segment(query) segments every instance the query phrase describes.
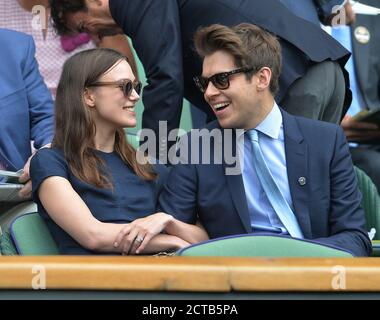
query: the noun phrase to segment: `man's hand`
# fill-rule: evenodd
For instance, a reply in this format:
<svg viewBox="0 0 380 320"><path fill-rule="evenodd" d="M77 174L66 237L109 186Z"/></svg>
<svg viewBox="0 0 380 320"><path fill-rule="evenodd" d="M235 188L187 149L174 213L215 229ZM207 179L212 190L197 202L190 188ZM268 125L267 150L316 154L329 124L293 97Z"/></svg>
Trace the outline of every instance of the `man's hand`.
<svg viewBox="0 0 380 320"><path fill-rule="evenodd" d="M346 115L342 121L341 126L344 131L348 141L353 142L368 142L380 141L380 131L379 127L375 124L358 121L354 120L351 116Z"/></svg>
<svg viewBox="0 0 380 320"><path fill-rule="evenodd" d="M346 16L346 24L349 25L354 23L356 19L356 15L349 0L347 0L347 1L344 7L345 8Z"/></svg>
<svg viewBox="0 0 380 320"><path fill-rule="evenodd" d="M29 157L25 165L24 164L23 172L19 179L20 184L21 183L25 183L24 187L19 191L19 195L22 199L27 200L31 198L32 188L32 183L30 179L30 172L29 172L31 157L32 159L33 155Z"/></svg>
<svg viewBox="0 0 380 320"><path fill-rule="evenodd" d="M25 184L23 188L19 191L19 195L22 199L27 200L31 198L32 188L32 183L30 179L30 162L35 153L33 153L28 159L24 166L22 175L20 176L19 181L20 183L24 183ZM40 148L49 148L51 147L51 143L49 143Z"/></svg>
<svg viewBox="0 0 380 320"><path fill-rule="evenodd" d="M152 238L163 231L170 222L174 219L172 216L162 212L161 212L150 215L144 218L138 219L127 225L120 231L115 241L114 246L117 247L122 246L122 253L126 255L137 254L141 253Z"/></svg>
<svg viewBox="0 0 380 320"><path fill-rule="evenodd" d="M346 1L343 7L339 9L338 10L337 12L333 13L322 21L324 25L335 27L339 25L349 25L354 23L356 18L356 15L349 0L346 0Z"/></svg>

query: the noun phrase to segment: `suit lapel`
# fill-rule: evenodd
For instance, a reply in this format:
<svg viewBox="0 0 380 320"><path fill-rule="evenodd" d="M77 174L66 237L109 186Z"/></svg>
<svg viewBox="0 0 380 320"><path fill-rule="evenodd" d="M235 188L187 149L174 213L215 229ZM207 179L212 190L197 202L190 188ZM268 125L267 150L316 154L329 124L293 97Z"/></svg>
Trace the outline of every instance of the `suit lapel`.
<svg viewBox="0 0 380 320"><path fill-rule="evenodd" d="M296 217L305 238L309 238L312 236L311 231L311 226L309 210L309 205L308 207L309 199L308 186L310 182L308 172L308 146L302 136L295 118L282 110L285 141L285 151L287 171L291 195ZM302 177L306 179L306 185L300 182Z"/></svg>
<svg viewBox="0 0 380 320"><path fill-rule="evenodd" d="M308 204L309 199L308 186L308 147L299 129L295 118L281 110L283 117L285 140L285 151L287 166L288 177L291 195L296 217L305 238L311 238L311 224ZM225 175L228 189L231 195L235 207L242 223L247 233L252 233L250 220L242 175ZM234 166L225 162L223 156L223 166L225 170ZM301 185L298 180L302 177L306 178L306 185ZM233 139L233 149L236 149L236 139ZM221 140L215 143L223 143Z"/></svg>
<svg viewBox="0 0 380 320"><path fill-rule="evenodd" d="M226 162L225 156L223 156L223 167L227 183L227 186L232 198L234 205L242 223L246 232L251 233L252 231L249 212L248 209L243 180L242 178L242 174L227 174L233 170L230 169L235 169L236 164L231 164ZM232 140L232 150L237 150L236 145L236 136L234 132ZM225 135L224 134L224 130L222 130L223 138L217 143L223 143ZM224 149L225 144L222 145L223 155L225 155Z"/></svg>

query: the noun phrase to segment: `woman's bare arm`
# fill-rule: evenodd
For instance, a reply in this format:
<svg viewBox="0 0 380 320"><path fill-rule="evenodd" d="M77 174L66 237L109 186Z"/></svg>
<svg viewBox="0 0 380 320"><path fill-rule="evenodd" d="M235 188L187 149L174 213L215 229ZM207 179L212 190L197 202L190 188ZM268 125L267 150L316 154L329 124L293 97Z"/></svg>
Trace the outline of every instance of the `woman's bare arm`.
<svg viewBox="0 0 380 320"><path fill-rule="evenodd" d="M44 180L39 187L38 194L41 202L47 212L54 222L58 225L81 245L89 250L107 252L121 252L121 250L113 246L114 240L116 236L126 224L121 224L105 223L101 222L94 217L87 206L78 194L72 187L69 181L63 177L53 176Z"/></svg>

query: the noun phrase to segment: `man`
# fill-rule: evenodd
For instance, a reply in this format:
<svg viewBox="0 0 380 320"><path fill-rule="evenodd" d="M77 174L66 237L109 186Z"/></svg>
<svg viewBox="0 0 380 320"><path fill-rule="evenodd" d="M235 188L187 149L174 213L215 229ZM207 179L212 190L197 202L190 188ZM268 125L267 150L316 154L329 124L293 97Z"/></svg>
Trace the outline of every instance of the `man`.
<svg viewBox="0 0 380 320"><path fill-rule="evenodd" d="M332 29L332 35L343 45L350 51L352 51L352 55L347 65L347 69L350 74L350 81L353 94L353 100L347 115L346 115L341 124L345 132L347 139L352 143L350 149L354 164L366 172L371 178L380 192L380 130L379 126L369 123L355 121L352 117L362 110L372 110L380 108L380 58L379 54L380 44L380 17L369 15L357 15L356 22L349 27L341 26ZM380 7L380 0L366 0L361 2L364 4L376 7Z"/></svg>
<svg viewBox="0 0 380 320"><path fill-rule="evenodd" d="M300 95L304 101L305 107L301 114L310 117L338 123L342 116L342 109L350 100L350 93L342 73L342 69L348 57L348 52L329 36L312 24L294 15L276 0L243 0L239 1L223 0L130 1L118 0L50 0L52 18L59 33L65 33L86 31L93 34L104 35L122 32L131 37L135 49L145 68L149 85L145 88L143 98L145 108L143 116L143 128L152 128L158 136L160 120L167 121L168 131L178 127L179 123L183 96L193 104L208 114L209 119L215 119L192 82L192 77L201 72L201 61L194 51L193 37L195 32L199 27L221 22L227 25L235 25L244 21L256 24L277 35L281 43L284 63L284 71L280 78L280 89L276 97L278 102L286 100L288 105L299 103ZM165 141L160 141L159 156L166 154ZM292 84L298 79L304 79L303 84L291 89Z"/></svg>
<svg viewBox="0 0 380 320"><path fill-rule="evenodd" d="M25 187L20 192L20 196L26 200L30 198L31 192L31 183L29 179L29 160L32 155L31 141L34 141L34 148L37 149L50 144L53 134L54 113L52 97L39 72L37 63L35 59L35 48L33 40L30 36L10 30L0 29L0 42L1 46L0 55L0 97L0 108L2 112L0 119L0 169L4 170L13 171L24 169L24 174L20 177L20 182L26 182ZM7 212L15 204L0 202L0 220L2 227L5 222L9 223L9 217L14 215Z"/></svg>
<svg viewBox="0 0 380 320"><path fill-rule="evenodd" d="M313 23L318 26L322 23L328 24L331 23L336 14L341 13L333 10L340 7L341 11L344 0L279 0L283 4L296 15ZM298 103L298 98L293 95L287 97L287 99L282 101L282 106L286 105L286 111L292 114L308 116L310 114L305 112L305 105ZM206 124L205 114L198 109L191 106L191 113L193 128L201 128ZM352 12L350 3L347 2L344 4L346 23L350 24L354 16L351 15ZM297 81L300 82L300 89L294 89L297 87L298 83L292 85L292 90L301 95L302 99L306 95L303 89L304 83L302 78ZM311 80L316 83L315 85L320 87L321 92L326 92L325 88L329 85L327 83L321 85L320 81ZM321 95L315 95L316 99L323 96Z"/></svg>
<svg viewBox="0 0 380 320"><path fill-rule="evenodd" d="M221 134L210 140L210 148L205 148L205 142L189 138L192 143L182 144L183 150L190 149L189 154L184 156L181 163L173 167L169 175L167 184L160 196L161 209L183 221L194 223L198 217L211 238L237 234L266 232L313 240L323 244L345 249L357 256L365 256L371 253L371 244L365 229L364 212L360 205L361 198L346 141L339 126L323 122L292 116L278 107L274 100L281 67L280 45L272 35L254 25L242 24L232 28L219 25L214 25L199 30L195 37L196 50L204 58L202 76L196 78L199 87L204 93L204 97L219 120L209 124L206 128L212 132L220 130ZM227 133L231 130L236 133L236 140L243 139L244 153L240 157L242 174L228 174L230 168ZM208 151L210 163L194 164L193 159L205 159ZM217 162L217 147L223 148L223 161ZM242 136L238 129L245 130Z"/></svg>

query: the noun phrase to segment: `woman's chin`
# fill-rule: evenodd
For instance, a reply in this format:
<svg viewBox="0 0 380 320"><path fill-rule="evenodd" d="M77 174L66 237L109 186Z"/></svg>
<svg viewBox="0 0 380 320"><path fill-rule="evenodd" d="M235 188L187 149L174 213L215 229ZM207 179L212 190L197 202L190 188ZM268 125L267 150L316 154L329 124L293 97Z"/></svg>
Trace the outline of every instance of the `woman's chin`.
<svg viewBox="0 0 380 320"><path fill-rule="evenodd" d="M132 128L136 127L137 123L136 119L131 119L126 122L125 123L123 127L126 128Z"/></svg>

